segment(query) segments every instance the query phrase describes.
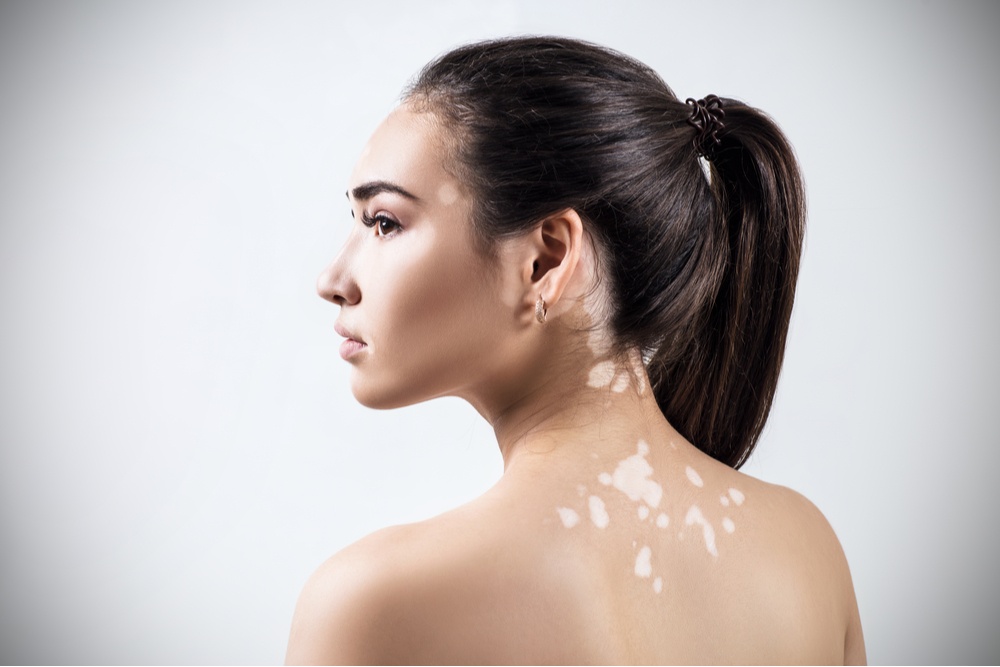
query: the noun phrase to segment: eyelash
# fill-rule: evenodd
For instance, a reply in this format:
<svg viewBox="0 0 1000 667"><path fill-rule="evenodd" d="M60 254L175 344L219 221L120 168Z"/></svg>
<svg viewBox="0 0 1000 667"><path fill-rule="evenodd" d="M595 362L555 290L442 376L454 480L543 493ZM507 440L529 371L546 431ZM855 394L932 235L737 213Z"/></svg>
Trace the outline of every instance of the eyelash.
<svg viewBox="0 0 1000 667"><path fill-rule="evenodd" d="M378 213L372 216L365 211L362 215L362 222L367 228L374 228L377 224L376 235L383 237L388 237L393 235L401 229L400 224L392 218L384 213ZM384 226L388 226L389 231L384 230Z"/></svg>

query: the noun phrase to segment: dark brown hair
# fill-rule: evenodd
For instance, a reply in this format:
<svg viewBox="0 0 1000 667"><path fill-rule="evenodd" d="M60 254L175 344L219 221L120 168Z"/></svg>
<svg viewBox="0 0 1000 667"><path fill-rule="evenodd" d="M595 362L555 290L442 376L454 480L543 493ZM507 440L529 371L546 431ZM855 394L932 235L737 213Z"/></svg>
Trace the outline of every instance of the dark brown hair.
<svg viewBox="0 0 1000 667"><path fill-rule="evenodd" d="M693 107L680 101L654 71L630 57L592 44L563 38L529 37L475 43L455 49L427 65L405 95L434 113L456 133L456 170L474 194L474 225L485 241L526 232L548 215L570 207L578 212L603 248L613 307L609 322L619 350L641 349L658 403L665 417L696 446L729 466L740 467L753 450L769 412L783 356L804 230L804 193L797 165L787 140L767 115L736 100L723 98L724 126L718 133L719 141L705 148L710 158L707 178L698 156L697 129L688 123Z"/></svg>

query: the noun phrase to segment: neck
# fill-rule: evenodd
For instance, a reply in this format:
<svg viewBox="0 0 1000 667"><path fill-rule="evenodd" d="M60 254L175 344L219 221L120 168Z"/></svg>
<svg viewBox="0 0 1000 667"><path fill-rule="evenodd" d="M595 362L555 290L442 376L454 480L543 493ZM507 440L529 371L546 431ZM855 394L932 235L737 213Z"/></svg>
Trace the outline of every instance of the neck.
<svg viewBox="0 0 1000 667"><path fill-rule="evenodd" d="M557 461L563 466L568 459L592 456L596 452L612 456L634 449L638 440L678 437L659 410L639 355L636 351L625 360L616 361L609 357L567 355L558 363L548 364L528 389L503 406L493 410L480 406L480 410L493 426L504 462L505 476L514 470L548 465Z"/></svg>

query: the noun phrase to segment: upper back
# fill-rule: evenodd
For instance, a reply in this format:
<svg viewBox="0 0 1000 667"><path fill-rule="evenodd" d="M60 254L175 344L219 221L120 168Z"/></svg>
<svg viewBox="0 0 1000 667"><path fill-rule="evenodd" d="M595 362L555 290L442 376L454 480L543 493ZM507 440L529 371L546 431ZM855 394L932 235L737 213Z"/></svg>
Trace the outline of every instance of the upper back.
<svg viewBox="0 0 1000 667"><path fill-rule="evenodd" d="M849 572L836 538L818 509L797 493L750 478L704 457L676 457L666 466L640 445L633 455L615 462L598 460L539 485L531 474L509 475L481 499L429 521L380 531L335 556L317 572L301 599L289 647L289 662L520 663L815 663L864 662L864 651Z"/></svg>

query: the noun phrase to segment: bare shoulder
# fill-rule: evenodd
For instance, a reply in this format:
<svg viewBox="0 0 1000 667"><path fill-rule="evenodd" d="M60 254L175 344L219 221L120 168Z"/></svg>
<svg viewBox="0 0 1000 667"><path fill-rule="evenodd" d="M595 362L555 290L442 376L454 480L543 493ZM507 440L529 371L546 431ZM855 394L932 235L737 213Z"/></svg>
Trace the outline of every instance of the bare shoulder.
<svg viewBox="0 0 1000 667"><path fill-rule="evenodd" d="M406 534L395 527L371 535L333 555L313 573L301 592L294 614L286 656L286 664L360 664L378 662L380 646L376 636L378 627L386 621L383 611L386 598L391 597L396 583L393 553Z"/></svg>
<svg viewBox="0 0 1000 667"><path fill-rule="evenodd" d="M548 579L543 586L538 572L557 569L554 563L531 562L532 545L506 540L504 526L484 524L482 513L463 509L420 523L381 530L344 549L320 566L305 586L295 611L286 659L288 664L313 664L547 662L557 658L545 655L547 635L561 624L574 624L580 606L567 598L564 590L546 592L545 586L558 587L557 579ZM515 646L510 643L511 635L522 638Z"/></svg>
<svg viewBox="0 0 1000 667"><path fill-rule="evenodd" d="M864 664L866 658L859 613L848 563L840 542L828 520L816 505L803 495L792 489L748 478L744 478L753 485L759 512L756 521L761 548L768 550L766 577L775 596L776 607L787 611L801 619L815 619L817 636L833 627L842 628L843 644L843 658L846 664Z"/></svg>
<svg viewBox="0 0 1000 667"><path fill-rule="evenodd" d="M802 555L829 566L828 571L834 570L839 571L846 564L842 549L833 529L825 516L813 502L799 492L787 487L754 480L758 497L757 503L763 513L762 520L768 522L763 531L775 540L779 540L787 552L794 555Z"/></svg>

